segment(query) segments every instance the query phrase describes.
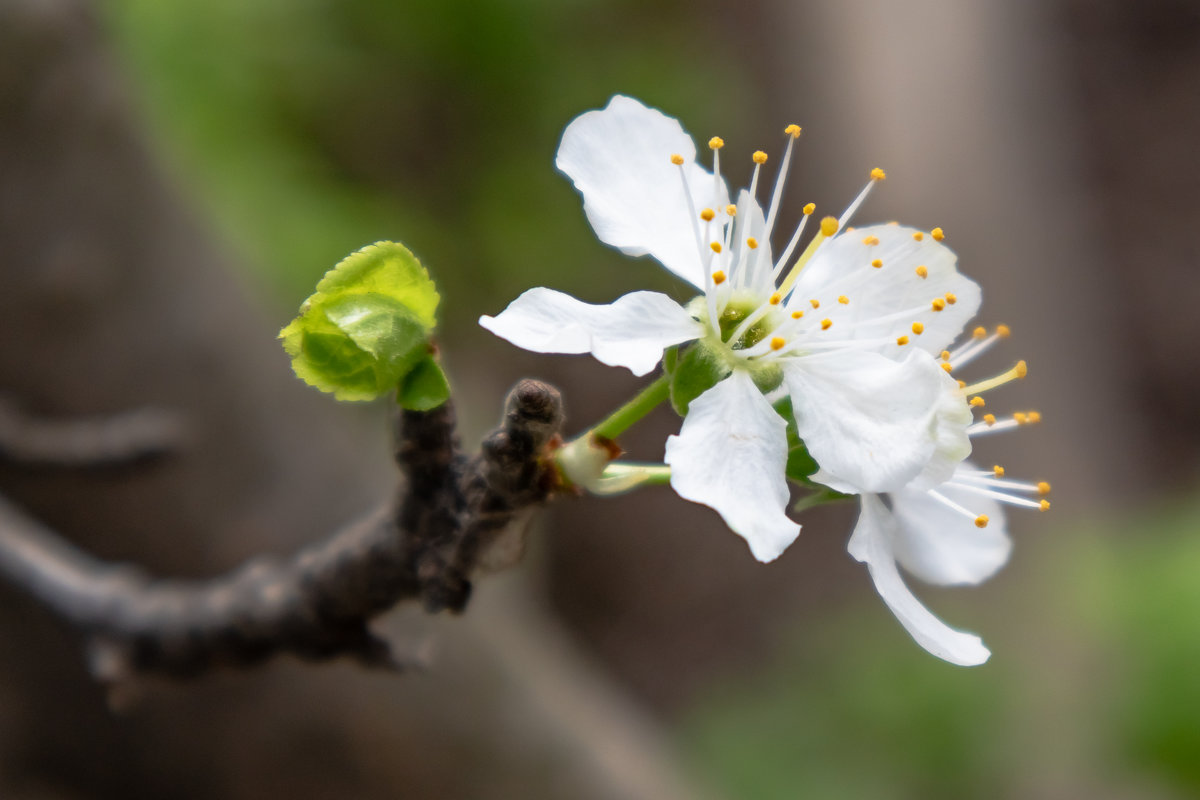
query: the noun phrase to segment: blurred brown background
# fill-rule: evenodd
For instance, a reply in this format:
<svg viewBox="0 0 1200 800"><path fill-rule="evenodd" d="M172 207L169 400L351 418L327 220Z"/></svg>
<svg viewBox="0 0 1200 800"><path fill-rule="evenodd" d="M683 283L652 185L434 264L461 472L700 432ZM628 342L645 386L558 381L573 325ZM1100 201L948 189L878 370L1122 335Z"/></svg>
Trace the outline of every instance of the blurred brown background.
<svg viewBox="0 0 1200 800"><path fill-rule="evenodd" d="M383 409L339 406L295 381L273 337L322 272L346 253L378 238L402 239L431 267L444 293L443 341L469 433L491 426L507 385L528 374L561 386L574 431L635 392L639 382L587 360L524 354L473 325L531 285L547 285L599 303L638 287L680 292L651 262L631 262L594 241L571 185L552 169L557 138L571 117L623 91L678 117L698 139L720 133L734 154L777 149L783 124L804 125L784 216L810 200L831 209L850 201L872 165L890 174L859 218L940 227L986 295L981 323L1009 323L1015 334L979 370L1028 359L1031 378L996 395L1003 409L1038 408L1041 427L981 442L982 459L1056 486L1051 514L1011 514L1014 563L980 590L918 591L949 623L979 631L996 655L981 669L956 670L919 651L878 600L864 570L844 553L854 510L831 506L805 514L802 538L775 564L759 565L711 512L658 489L621 500L562 502L543 514L535 551L518 571L484 584L462 620L397 613L383 627L431 668L402 678L289 663L152 689L124 715L109 714L69 632L23 597L0 588L0 797L748 797L1190 797L1200 793L1200 620L1196 418L1197 260L1200 6L1186 2L741 2L214 0L203 7L142 0L0 0L0 392L42 415L104 414L149 404L183 411L195 434L182 456L140 471L62 472L0 462L0 491L96 553L178 575L208 575L261 551L287 552L367 508L391 482ZM637 457L654 458L679 421L664 409L624 443Z"/></svg>

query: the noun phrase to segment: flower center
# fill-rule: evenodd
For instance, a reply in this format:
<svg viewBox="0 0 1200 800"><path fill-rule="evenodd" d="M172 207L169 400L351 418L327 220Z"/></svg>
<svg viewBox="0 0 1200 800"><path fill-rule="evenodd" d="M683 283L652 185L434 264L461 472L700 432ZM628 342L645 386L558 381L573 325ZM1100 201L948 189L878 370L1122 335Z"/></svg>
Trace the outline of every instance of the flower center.
<svg viewBox="0 0 1200 800"><path fill-rule="evenodd" d="M761 305L749 299L741 299L728 303L718 317L719 338L733 351L744 350L752 347L765 339L773 330L775 325L771 315L763 315L747 326L743 325Z"/></svg>

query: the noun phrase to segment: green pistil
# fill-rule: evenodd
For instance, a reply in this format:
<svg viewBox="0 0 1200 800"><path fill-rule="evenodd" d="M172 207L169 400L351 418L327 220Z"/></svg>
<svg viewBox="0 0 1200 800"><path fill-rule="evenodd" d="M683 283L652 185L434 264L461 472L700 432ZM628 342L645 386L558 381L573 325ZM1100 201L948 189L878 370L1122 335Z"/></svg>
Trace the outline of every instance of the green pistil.
<svg viewBox="0 0 1200 800"><path fill-rule="evenodd" d="M730 303L719 317L719 324L721 340L729 345L734 350L746 349L755 345L768 336L771 330L769 315L764 317L753 325L735 342L727 342L728 339L742 322L756 309L755 305L738 304Z"/></svg>

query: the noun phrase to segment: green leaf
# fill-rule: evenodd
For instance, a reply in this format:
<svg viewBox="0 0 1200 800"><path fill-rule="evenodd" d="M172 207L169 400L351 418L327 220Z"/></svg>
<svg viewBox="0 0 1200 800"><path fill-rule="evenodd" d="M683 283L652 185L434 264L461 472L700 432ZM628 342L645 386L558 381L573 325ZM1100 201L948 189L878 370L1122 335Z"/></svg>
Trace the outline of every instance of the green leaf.
<svg viewBox="0 0 1200 800"><path fill-rule="evenodd" d="M670 399L673 407L680 416L685 416L691 401L729 375L731 371L722 355L700 340L686 349L678 358L670 375Z"/></svg>
<svg viewBox="0 0 1200 800"><path fill-rule="evenodd" d="M435 313L440 299L434 283L416 257L402 245L387 240L365 247L346 257L323 277L317 286L317 293L306 302L311 302L320 295L332 296L345 292L366 292L383 295L396 301L411 312L426 328L431 329L436 325Z"/></svg>
<svg viewBox="0 0 1200 800"><path fill-rule="evenodd" d="M420 361L405 377L397 393L397 402L405 409L419 411L428 411L441 405L449 399L450 389L448 381L436 358L430 355Z"/></svg>
<svg viewBox="0 0 1200 800"><path fill-rule="evenodd" d="M294 371L305 382L342 400L371 400L400 386L410 371L428 357L439 297L435 285L415 257L404 246L390 242L381 242L362 249L344 259L319 282L317 290L301 307L301 314L279 333L285 350L291 357Z"/></svg>

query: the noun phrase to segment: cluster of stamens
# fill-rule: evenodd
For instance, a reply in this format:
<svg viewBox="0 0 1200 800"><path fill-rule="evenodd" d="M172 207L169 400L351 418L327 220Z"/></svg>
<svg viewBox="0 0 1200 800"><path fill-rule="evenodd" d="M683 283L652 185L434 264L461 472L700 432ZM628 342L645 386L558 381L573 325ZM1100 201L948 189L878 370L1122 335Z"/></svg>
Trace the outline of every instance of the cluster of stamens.
<svg viewBox="0 0 1200 800"><path fill-rule="evenodd" d="M846 308L853 300L845 290L827 298L797 298L794 287L801 270L829 240L844 230L851 231L846 225L877 183L887 178L883 169L872 169L867 184L840 217L825 216L804 250L793 259L816 204L808 203L784 250L772 264L767 262L759 240L769 241L775 226L795 140L801 135L799 125L786 126L787 142L763 226L759 236L746 235L750 220L739 217L736 205L695 210L682 155L671 155L671 163L677 164L706 282L705 290L709 319L735 323L716 326L722 341L742 359L767 359L849 346L872 347L885 341L901 348L911 342L909 333L870 339L855 335L852 342L819 335L835 329L851 336L859 328L903 321L914 336L922 335L926 323L912 318L935 314L958 301L952 293L930 298L929 303L876 319L852 319L840 324L836 312L820 318L805 319L804 311L796 307L807 299L813 310L821 308L822 299ZM862 239L866 257L861 268L852 269L829 289L833 291L855 284L867 273L885 268L884 261L869 251L880 244L879 238L870 234ZM713 155L714 197L722 196L720 153L726 142L714 136L707 143ZM761 149L752 153L753 171L748 194L756 199L761 168L770 159ZM927 235L936 242L944 240L944 232L936 227ZM927 266L916 267L916 278L925 279L930 274ZM918 248L927 234L917 231L911 237Z"/></svg>
<svg viewBox="0 0 1200 800"><path fill-rule="evenodd" d="M1003 466L997 465L991 470L973 470L959 469L945 486L987 497L1011 505L1045 511L1051 507L1047 497L1051 488L1048 482L1017 481L1007 478ZM968 339L954 349L940 353L944 364L964 365L984 353L996 342L1009 336L1011 330L1005 325L1000 325L990 332L984 327L976 327ZM969 399L967 404L972 410L986 408L983 394L1027 375L1026 361L1021 360L1009 369L993 377L971 384L959 381L960 388ZM1040 422L1041 414L1036 411L1017 412L1000 418L989 412L967 428L967 434L972 437L1011 429ZM971 518L980 529L989 525L987 514L979 514L951 500L939 492L930 490L929 495L953 510Z"/></svg>
<svg viewBox="0 0 1200 800"><path fill-rule="evenodd" d="M865 187L839 217L825 216L804 250L793 260L807 223L817 207L806 203L800 220L778 259L766 264L758 237L746 235L748 215L738 216L736 205L695 210L681 154L670 156L679 168L700 259L705 269L708 315L720 339L742 359L768 359L850 347L907 346L924 333L928 322L959 300L949 292L929 298L925 303L872 319L851 319L837 325L838 310L852 308L852 298L843 290L888 265L872 252L881 242L875 234L862 237L863 262L827 287L829 297L802 298L794 290L801 271L830 239L842 232L851 232L848 222L876 184L887 177L882 169L874 168ZM1005 479L1001 466L988 471L959 470L945 486L1017 506L1047 510L1050 485ZM968 364L1010 333L1008 326L1000 325L991 331L979 326L965 342L941 353L941 367L949 373ZM761 233L761 241L771 241L793 148L802 129L790 124L785 130L788 139ZM1020 361L1004 373L970 385L958 381L971 410L985 408L984 393L1027 375L1026 362ZM1040 422L1040 413L1028 410L1000 418L988 412L967 428L968 435L975 436ZM836 327L852 335L858 327L905 324L901 335L859 336L844 340L820 335ZM936 227L928 232L913 231L911 248L900 255L920 261L926 237L939 244L946 238L943 229ZM929 495L985 528L990 520L934 490ZM708 142L713 155L714 196L721 197L720 151L725 142L718 136ZM756 199L761 167L769 160L765 151L752 153L753 171L748 194ZM912 279L919 283L930 279L930 267L918 262ZM823 300L829 304L825 317L806 317L804 306L819 311Z"/></svg>

